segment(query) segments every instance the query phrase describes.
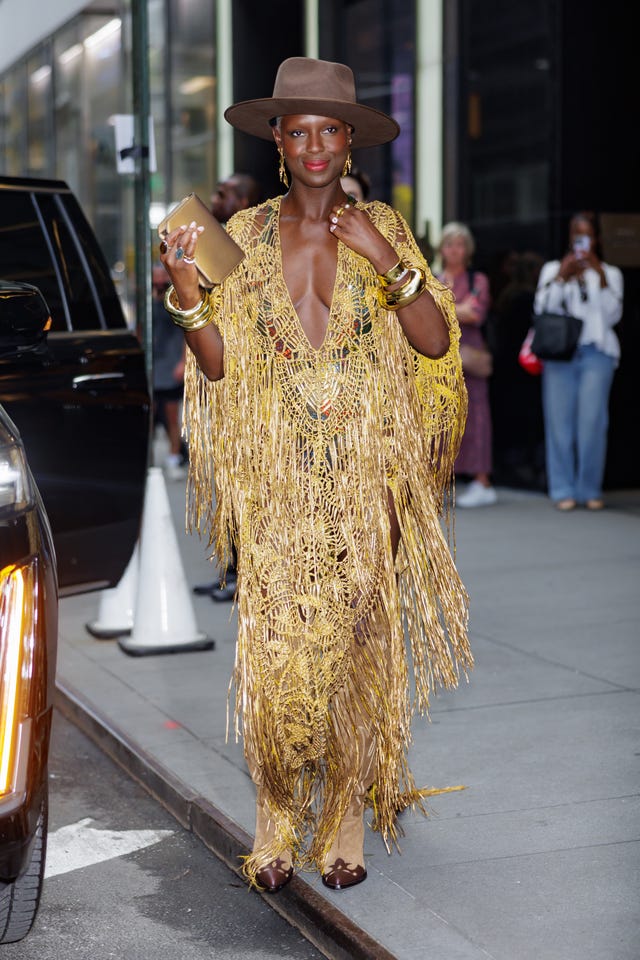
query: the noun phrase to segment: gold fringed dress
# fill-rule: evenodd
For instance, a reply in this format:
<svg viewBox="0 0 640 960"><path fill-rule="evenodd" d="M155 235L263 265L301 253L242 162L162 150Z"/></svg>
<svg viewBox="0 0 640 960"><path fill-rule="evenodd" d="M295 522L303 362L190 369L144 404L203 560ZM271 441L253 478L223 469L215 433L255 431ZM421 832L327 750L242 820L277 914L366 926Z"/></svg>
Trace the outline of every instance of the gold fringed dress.
<svg viewBox="0 0 640 960"><path fill-rule="evenodd" d="M279 229L280 197L232 217L227 229L246 253L244 261L215 292L215 321L224 340L225 376L209 383L190 354L186 375L185 420L190 452L189 524L206 533L219 558L226 557L230 535L238 549L238 638L235 670L236 732L241 731L250 771L276 831L273 841L249 857L244 868L248 877L283 849L291 851L295 865L322 864L354 791L370 789L375 825L388 845L398 839L397 812L420 799L407 763L412 712L427 711L429 692L438 685L451 688L472 664L467 635L467 598L440 524L467 408L458 350L459 333L451 293L432 276L403 218L382 202L361 205L404 262L426 269L428 288L450 324L451 348L441 360L426 359L410 348L395 314L380 307L372 264L339 242L336 278L325 341L317 350L311 345L295 312L283 275ZM390 490L402 533L397 555L393 558L388 507ZM410 693L409 660L413 668L414 693Z"/></svg>

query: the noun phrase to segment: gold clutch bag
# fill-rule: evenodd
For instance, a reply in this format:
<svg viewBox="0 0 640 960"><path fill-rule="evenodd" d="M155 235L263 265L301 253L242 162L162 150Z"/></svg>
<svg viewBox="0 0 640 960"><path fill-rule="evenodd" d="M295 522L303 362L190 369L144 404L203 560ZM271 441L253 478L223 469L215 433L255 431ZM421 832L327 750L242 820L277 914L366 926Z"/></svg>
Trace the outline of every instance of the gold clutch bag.
<svg viewBox="0 0 640 960"><path fill-rule="evenodd" d="M176 205L158 226L158 233L161 239L181 225L187 225L194 221L205 229L197 240L195 256L195 265L203 280L203 285L209 287L221 283L244 258L244 252L226 231L196 194L191 193Z"/></svg>

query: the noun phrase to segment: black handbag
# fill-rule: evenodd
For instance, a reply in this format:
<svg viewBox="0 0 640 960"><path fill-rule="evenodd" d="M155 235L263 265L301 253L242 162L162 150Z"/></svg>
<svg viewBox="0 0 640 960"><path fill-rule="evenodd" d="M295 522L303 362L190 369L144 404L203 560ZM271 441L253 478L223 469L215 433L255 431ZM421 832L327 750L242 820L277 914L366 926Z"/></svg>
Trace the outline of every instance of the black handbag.
<svg viewBox="0 0 640 960"><path fill-rule="evenodd" d="M583 324L581 319L569 314L566 309L566 305L563 299L562 306L564 312L560 313L545 311L538 314L534 313L532 318L534 332L531 348L532 353L541 360L571 361L577 347Z"/></svg>

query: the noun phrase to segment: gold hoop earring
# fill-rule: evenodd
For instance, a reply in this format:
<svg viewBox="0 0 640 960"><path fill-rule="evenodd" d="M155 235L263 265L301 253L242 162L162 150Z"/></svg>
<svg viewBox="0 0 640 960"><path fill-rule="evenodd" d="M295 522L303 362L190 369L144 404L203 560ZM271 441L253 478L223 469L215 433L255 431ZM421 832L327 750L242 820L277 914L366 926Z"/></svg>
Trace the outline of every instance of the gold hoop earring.
<svg viewBox="0 0 640 960"><path fill-rule="evenodd" d="M283 148L278 146L279 158L279 168L278 173L280 182L284 184L285 187L289 187L289 182L285 166Z"/></svg>
<svg viewBox="0 0 640 960"><path fill-rule="evenodd" d="M352 165L351 150L349 149L343 168L341 176L345 177L349 175L351 171Z"/></svg>

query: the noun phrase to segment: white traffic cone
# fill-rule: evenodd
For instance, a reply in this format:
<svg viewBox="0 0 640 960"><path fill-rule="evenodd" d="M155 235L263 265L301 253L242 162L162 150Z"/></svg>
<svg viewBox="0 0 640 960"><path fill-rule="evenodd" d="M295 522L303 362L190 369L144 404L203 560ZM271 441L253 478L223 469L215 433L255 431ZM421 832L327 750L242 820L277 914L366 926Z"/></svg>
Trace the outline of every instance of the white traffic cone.
<svg viewBox="0 0 640 960"><path fill-rule="evenodd" d="M130 635L133 627L134 619L134 603L137 589L139 560L139 542L136 542L133 552L123 575L115 588L105 590L101 592L98 615L97 619L85 625L87 631L94 637L98 639L113 639L119 636Z"/></svg>
<svg viewBox="0 0 640 960"><path fill-rule="evenodd" d="M140 558L133 630L130 638L118 640L121 650L131 655L145 655L213 649L214 641L198 630L176 536L163 473L160 467L150 467L148 471L140 543Z"/></svg>

